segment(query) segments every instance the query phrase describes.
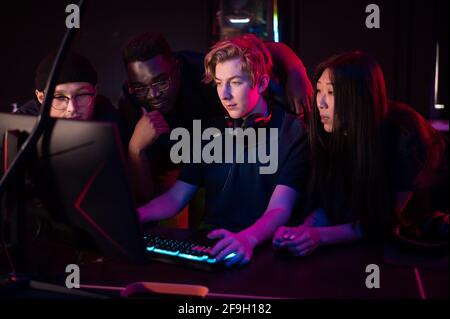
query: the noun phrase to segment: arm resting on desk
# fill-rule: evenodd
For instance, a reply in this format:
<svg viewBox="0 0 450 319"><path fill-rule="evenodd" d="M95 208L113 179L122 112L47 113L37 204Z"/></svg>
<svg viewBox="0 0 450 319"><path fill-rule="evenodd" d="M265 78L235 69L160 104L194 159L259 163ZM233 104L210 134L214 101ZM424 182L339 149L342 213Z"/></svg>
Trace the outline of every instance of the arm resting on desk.
<svg viewBox="0 0 450 319"><path fill-rule="evenodd" d="M321 244L331 244L361 239L361 232L359 223L354 223L332 226L328 220L324 210L323 209L319 209L310 214L305 220L302 226L318 227L320 230L322 240ZM395 199L395 211L396 215L400 220L404 220L406 217L402 215L403 212L412 195L412 192L397 192Z"/></svg>
<svg viewBox="0 0 450 319"><path fill-rule="evenodd" d="M287 249L295 256L305 256L310 254L314 251L321 245L327 245L358 240L362 237L359 224L358 222L331 226L323 210L316 210L306 218L305 222L301 225L296 227L280 227L276 232L273 241L274 248L279 249Z"/></svg>
<svg viewBox="0 0 450 319"><path fill-rule="evenodd" d="M311 227L316 227L319 233L320 237L320 244L323 245L352 241L361 239L361 233L359 223L350 223L332 226L326 215L325 211L321 209L316 210L308 216L302 226Z"/></svg>
<svg viewBox="0 0 450 319"><path fill-rule="evenodd" d="M331 226L323 209L319 209L310 214L305 220L303 224L297 227L280 227L276 232L273 241L273 246L278 249L287 248L294 256L304 256L312 253L315 249L321 245L328 245L354 241L362 239L362 235L359 222L336 225ZM395 209L395 213L402 221L406 218L401 214L411 197L411 192L396 193Z"/></svg>

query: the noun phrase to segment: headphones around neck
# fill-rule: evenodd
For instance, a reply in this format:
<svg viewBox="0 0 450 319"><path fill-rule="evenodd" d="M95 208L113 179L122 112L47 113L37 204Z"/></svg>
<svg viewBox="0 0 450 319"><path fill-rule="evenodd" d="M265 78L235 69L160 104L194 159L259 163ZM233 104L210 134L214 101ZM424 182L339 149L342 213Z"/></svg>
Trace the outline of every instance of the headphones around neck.
<svg viewBox="0 0 450 319"><path fill-rule="evenodd" d="M228 128L240 128L244 129L252 127L253 128L258 128L265 127L269 123L272 116L272 111L270 110L268 115L266 116L260 113L252 114L248 116L245 120L241 118L235 119L232 118L228 115L225 116L226 124Z"/></svg>

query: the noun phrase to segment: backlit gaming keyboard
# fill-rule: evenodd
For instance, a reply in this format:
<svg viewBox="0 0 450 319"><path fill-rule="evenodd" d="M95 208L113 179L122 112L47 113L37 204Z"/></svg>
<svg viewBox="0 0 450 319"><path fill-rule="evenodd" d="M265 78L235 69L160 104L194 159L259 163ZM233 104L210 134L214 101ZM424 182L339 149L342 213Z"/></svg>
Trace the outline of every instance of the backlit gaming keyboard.
<svg viewBox="0 0 450 319"><path fill-rule="evenodd" d="M145 235L144 240L146 249L151 259L166 262L186 265L205 270L218 270L225 267L222 262L218 262L207 253L212 246L201 244L188 240L176 240L154 235ZM231 253L225 257L225 260L234 257L236 253Z"/></svg>

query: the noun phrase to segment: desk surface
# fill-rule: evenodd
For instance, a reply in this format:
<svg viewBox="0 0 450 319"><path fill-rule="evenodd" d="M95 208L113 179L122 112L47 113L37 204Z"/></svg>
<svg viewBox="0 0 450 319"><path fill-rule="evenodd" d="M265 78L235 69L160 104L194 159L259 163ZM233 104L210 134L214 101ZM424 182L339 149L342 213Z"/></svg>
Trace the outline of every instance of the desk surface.
<svg viewBox="0 0 450 319"><path fill-rule="evenodd" d="M124 287L131 283L141 281L191 284L207 286L212 296L239 298L294 298L298 299L321 298L381 298L385 299L398 298L406 299L441 298L448 298L449 277L448 268L440 270L388 265L384 260L383 248L362 243L355 243L322 248L313 254L303 258L297 258L284 254L275 253L269 244L257 248L250 264L242 268L225 270L221 272L207 272L176 265L152 261L145 265L134 265L124 261L110 260L97 263L92 262L80 265L81 285L94 285L116 287ZM66 264L60 254L52 257L55 251L51 248L45 251L47 265L38 267L38 272L47 279L54 273L64 274ZM380 289L368 289L365 284L368 274L365 267L370 264L377 264L380 269ZM187 232L180 230L164 230L165 234L169 233L176 237L185 236ZM56 261L49 267L50 260Z"/></svg>

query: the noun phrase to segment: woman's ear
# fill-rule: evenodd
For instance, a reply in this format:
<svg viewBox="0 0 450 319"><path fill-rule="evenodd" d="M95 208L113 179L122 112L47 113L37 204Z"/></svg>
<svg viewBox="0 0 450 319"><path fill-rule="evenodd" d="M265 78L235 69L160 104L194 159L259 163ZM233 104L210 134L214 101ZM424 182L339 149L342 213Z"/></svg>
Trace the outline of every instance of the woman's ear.
<svg viewBox="0 0 450 319"><path fill-rule="evenodd" d="M263 74L259 79L258 88L258 93L261 94L267 89L270 79L270 78L267 74Z"/></svg>
<svg viewBox="0 0 450 319"><path fill-rule="evenodd" d="M44 98L45 96L43 91L35 90L35 94L37 99L40 104L42 104L44 100Z"/></svg>

